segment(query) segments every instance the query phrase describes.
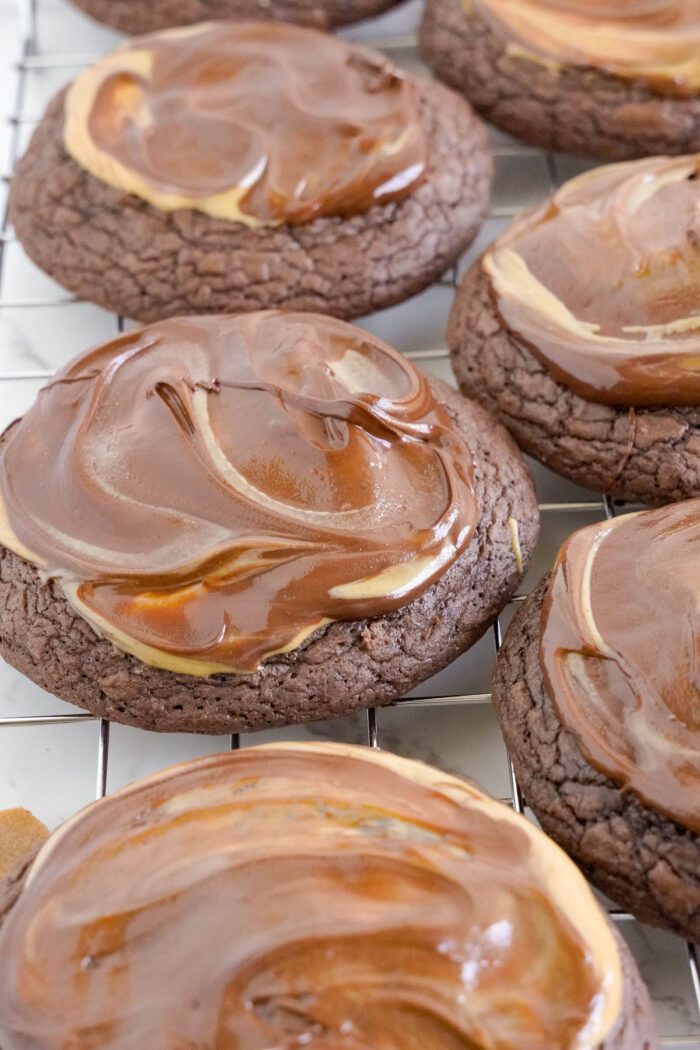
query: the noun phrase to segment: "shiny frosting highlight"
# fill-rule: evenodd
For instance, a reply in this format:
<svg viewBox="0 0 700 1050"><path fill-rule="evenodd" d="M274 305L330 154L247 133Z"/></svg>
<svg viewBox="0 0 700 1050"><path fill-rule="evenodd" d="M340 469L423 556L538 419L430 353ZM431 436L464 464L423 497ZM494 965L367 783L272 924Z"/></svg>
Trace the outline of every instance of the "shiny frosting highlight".
<svg viewBox="0 0 700 1050"><path fill-rule="evenodd" d="M509 53L547 65L554 73L567 66L593 68L627 79L644 81L661 93L675 95L693 95L700 91L700 0L463 0L468 11L475 11L507 39Z"/></svg>
<svg viewBox="0 0 700 1050"><path fill-rule="evenodd" d="M101 633L146 663L192 674L255 670L265 657L297 647L314 629L335 619L361 619L396 610L424 592L469 544L477 521L470 450L423 377L402 356L364 331L328 317L270 311L233 317L188 318L165 321L124 336L78 358L41 391L33 408L6 436L0 455L0 539L12 550L41 567L43 574L57 579L75 608Z"/></svg>
<svg viewBox="0 0 700 1050"><path fill-rule="evenodd" d="M82 167L112 187L138 195L159 209L189 208L252 226L305 223L322 216L351 216L404 197L422 181L429 151L420 120L415 87L385 57L314 30L273 23L215 22L136 38L76 78L66 98L64 139L67 150Z"/></svg>
<svg viewBox="0 0 700 1050"><path fill-rule="evenodd" d="M569 181L544 205L521 216L485 255L481 264L489 280L497 310L513 337L524 345L561 381L581 397L604 404L694 406L700 405L700 157L660 157L602 167Z"/></svg>
<svg viewBox="0 0 700 1050"><path fill-rule="evenodd" d="M699 498L652 511L628 515L578 531L563 545L552 575L543 611L540 655L548 691L564 725L575 734L587 759L598 769L650 807L695 832L700 830L700 502Z"/></svg>
<svg viewBox="0 0 700 1050"><path fill-rule="evenodd" d="M302 1046L342 1050L596 1050L616 1022L621 1008L621 962L610 928L580 873L558 848L529 823L465 783L415 762L347 746L286 744L212 756L158 774L86 809L55 835L36 860L25 888L0 935L0 1040L4 1050L34 1050L186 1047L190 1050L265 1050Z"/></svg>

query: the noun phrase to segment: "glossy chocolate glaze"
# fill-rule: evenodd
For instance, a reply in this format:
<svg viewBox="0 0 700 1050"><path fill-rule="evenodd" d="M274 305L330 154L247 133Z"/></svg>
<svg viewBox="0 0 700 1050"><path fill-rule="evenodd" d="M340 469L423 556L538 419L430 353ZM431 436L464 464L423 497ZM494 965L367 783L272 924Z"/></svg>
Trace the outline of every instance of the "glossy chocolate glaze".
<svg viewBox="0 0 700 1050"><path fill-rule="evenodd" d="M289 744L211 756L159 774L87 809L55 835L36 860L22 894L0 934L0 1040L4 1050L133 1049L252 1050L306 1046L320 1050L553 1050L589 1050L600 1045L620 1010L620 961L611 932L581 875L562 853L529 823L466 784L426 766L358 748Z"/></svg>
<svg viewBox="0 0 700 1050"><path fill-rule="evenodd" d="M162 322L124 336L78 358L41 391L34 406L8 434L0 452L0 539L60 582L69 600L99 631L146 662L191 674L254 670L266 656L296 647L316 628L334 619L362 619L397 609L425 591L470 542L477 520L470 451L426 382L405 358L362 330L327 317L269 311L234 317L186 318Z"/></svg>
<svg viewBox="0 0 700 1050"><path fill-rule="evenodd" d="M697 156L676 158L656 158L602 167L570 181L546 204L522 216L485 254L482 265L490 280L495 305L507 328L562 382L583 398L603 404L694 406L700 404L700 185Z"/></svg>
<svg viewBox="0 0 700 1050"><path fill-rule="evenodd" d="M218 22L136 38L80 76L71 87L66 103L65 144L78 163L110 185L138 194L160 208L188 207L248 224L305 223L319 216L351 216L408 195L421 180L429 152L419 117L414 85L382 56L314 30L273 23L232 23Z"/></svg>

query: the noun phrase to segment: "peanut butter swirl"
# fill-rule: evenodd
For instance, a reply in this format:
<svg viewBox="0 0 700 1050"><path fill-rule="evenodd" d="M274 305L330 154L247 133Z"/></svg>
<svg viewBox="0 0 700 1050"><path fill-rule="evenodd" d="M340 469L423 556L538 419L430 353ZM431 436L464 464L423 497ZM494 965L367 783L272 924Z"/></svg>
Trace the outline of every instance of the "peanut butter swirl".
<svg viewBox="0 0 700 1050"><path fill-rule="evenodd" d="M604 404L693 406L700 405L700 157L671 158L660 157L602 167L569 181L548 203L521 216L484 256L482 266L490 282L498 311L510 333L538 358L556 378L585 399Z"/></svg>
<svg viewBox="0 0 700 1050"><path fill-rule="evenodd" d="M700 0L464 0L467 11L474 10L509 41L508 50L513 54L546 64L555 72L565 66L593 68L628 79L645 81L661 94L692 95L700 91Z"/></svg>
<svg viewBox="0 0 700 1050"><path fill-rule="evenodd" d="M621 1006L621 967L612 933L582 876L560 850L529 823L461 781L415 762L347 746L288 744L212 756L160 773L86 809L53 837L36 860L23 893L0 934L0 1042L5 1050L89 1050L171 1050L287 1050L303 1046L317 1050L597 1050L617 1020Z"/></svg>
<svg viewBox="0 0 700 1050"><path fill-rule="evenodd" d="M563 546L553 572L542 616L541 659L549 693L565 726L575 734L587 759L597 768L652 808L695 832L700 832L700 498L653 511L629 515L576 532Z"/></svg>
<svg viewBox="0 0 700 1050"><path fill-rule="evenodd" d="M420 120L415 85L380 55L313 30L272 23L214 23L140 36L77 77L66 98L64 141L69 153L86 170L111 186L138 195L160 209L187 208L250 225L308 222L318 216L350 216L408 195L422 179L429 150Z"/></svg>
<svg viewBox="0 0 700 1050"><path fill-rule="evenodd" d="M58 580L75 608L101 633L146 663L192 674L254 670L267 656L295 648L315 629L332 620L365 618L395 610L421 594L469 544L477 519L470 451L426 382L406 359L367 333L339 321L310 314L263 312L243 316L173 319L131 333L79 357L46 386L24 419L9 432L0 451L0 540Z"/></svg>

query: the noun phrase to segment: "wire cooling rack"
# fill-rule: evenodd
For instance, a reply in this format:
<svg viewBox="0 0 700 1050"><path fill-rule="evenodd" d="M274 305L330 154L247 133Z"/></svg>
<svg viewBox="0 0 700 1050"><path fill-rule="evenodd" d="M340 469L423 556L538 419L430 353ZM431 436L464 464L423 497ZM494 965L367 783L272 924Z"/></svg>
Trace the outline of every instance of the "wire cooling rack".
<svg viewBox="0 0 700 1050"><path fill-rule="evenodd" d="M89 22L60 0L0 0L0 61L4 63L5 112L0 145L4 152L0 210L0 427L22 412L55 368L76 353L129 326L129 322L77 301L38 272L25 257L8 223L7 191L15 164L52 93L111 46L117 37ZM271 738L342 738L415 755L474 778L521 813L526 808L495 723L488 687L493 660L511 611L550 564L560 542L576 527L617 513L614 501L571 485L535 466L543 525L541 545L528 579L487 637L467 656L389 709L369 709L364 715L311 726L224 738L232 750ZM168 737L126 730L54 700L4 666L0 670L0 806L28 805L52 824L66 817L92 794L85 784L86 769L94 770L94 797L100 798L123 781L206 750L220 750L223 738ZM443 332L454 288L464 267L524 208L542 199L566 178L589 165L527 147L495 131L493 139L497 173L491 211L480 238L465 259L431 289L408 303L363 320L362 324L398 347L427 371L452 380ZM670 935L641 927L630 915L609 906L609 912L634 951L653 996L664 1049L700 1050L700 973L695 948ZM351 29L346 35L382 49L411 72L422 71L415 47L415 26L420 13L420 0L375 22Z"/></svg>

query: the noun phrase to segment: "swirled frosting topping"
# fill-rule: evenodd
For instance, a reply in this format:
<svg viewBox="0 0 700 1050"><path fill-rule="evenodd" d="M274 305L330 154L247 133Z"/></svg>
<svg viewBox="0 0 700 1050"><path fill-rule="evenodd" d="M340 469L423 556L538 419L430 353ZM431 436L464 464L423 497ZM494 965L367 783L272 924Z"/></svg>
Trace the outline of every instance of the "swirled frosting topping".
<svg viewBox="0 0 700 1050"><path fill-rule="evenodd" d="M546 64L554 71L565 66L595 68L622 78L646 81L661 93L691 95L700 91L700 0L464 0L467 10L476 12L508 40L508 50L513 54Z"/></svg>
<svg viewBox="0 0 700 1050"><path fill-rule="evenodd" d="M363 619L400 608L425 591L469 544L477 519L470 450L423 377L400 354L361 330L327 317L271 311L233 317L187 318L162 322L121 337L74 360L44 389L26 416L7 434L0 452L0 540L59 581L71 603L97 630L146 663L192 674L254 670L265 657L295 648L316 628L333 620Z"/></svg>
<svg viewBox="0 0 700 1050"><path fill-rule="evenodd" d="M137 195L161 210L187 208L253 226L305 223L322 216L351 216L407 196L423 178L428 152L414 85L381 55L313 30L274 23L216 22L138 37L76 78L66 98L64 139L67 150L81 167L113 187Z"/></svg>
<svg viewBox="0 0 700 1050"><path fill-rule="evenodd" d="M628 515L578 531L564 544L554 568L543 610L540 656L549 694L565 726L575 734L586 758L598 769L655 810L697 833L700 827L700 498L657 510Z"/></svg>
<svg viewBox="0 0 700 1050"><path fill-rule="evenodd" d="M612 405L699 405L700 397L700 157L669 158L660 157L602 167L571 180L544 205L521 216L484 256L482 265L491 286L497 310L510 332L547 367L554 377L588 400Z"/></svg>
<svg viewBox="0 0 700 1050"><path fill-rule="evenodd" d="M621 1005L620 959L611 931L580 873L558 848L529 823L466 784L429 767L358 748L288 744L213 756L163 772L85 810L53 837L36 860L24 891L0 933L0 1036L4 1050L84 1048L107 1050L185 1046L194 1050L266 1050L292 1047L403 1050L596 1050L617 1021Z"/></svg>

